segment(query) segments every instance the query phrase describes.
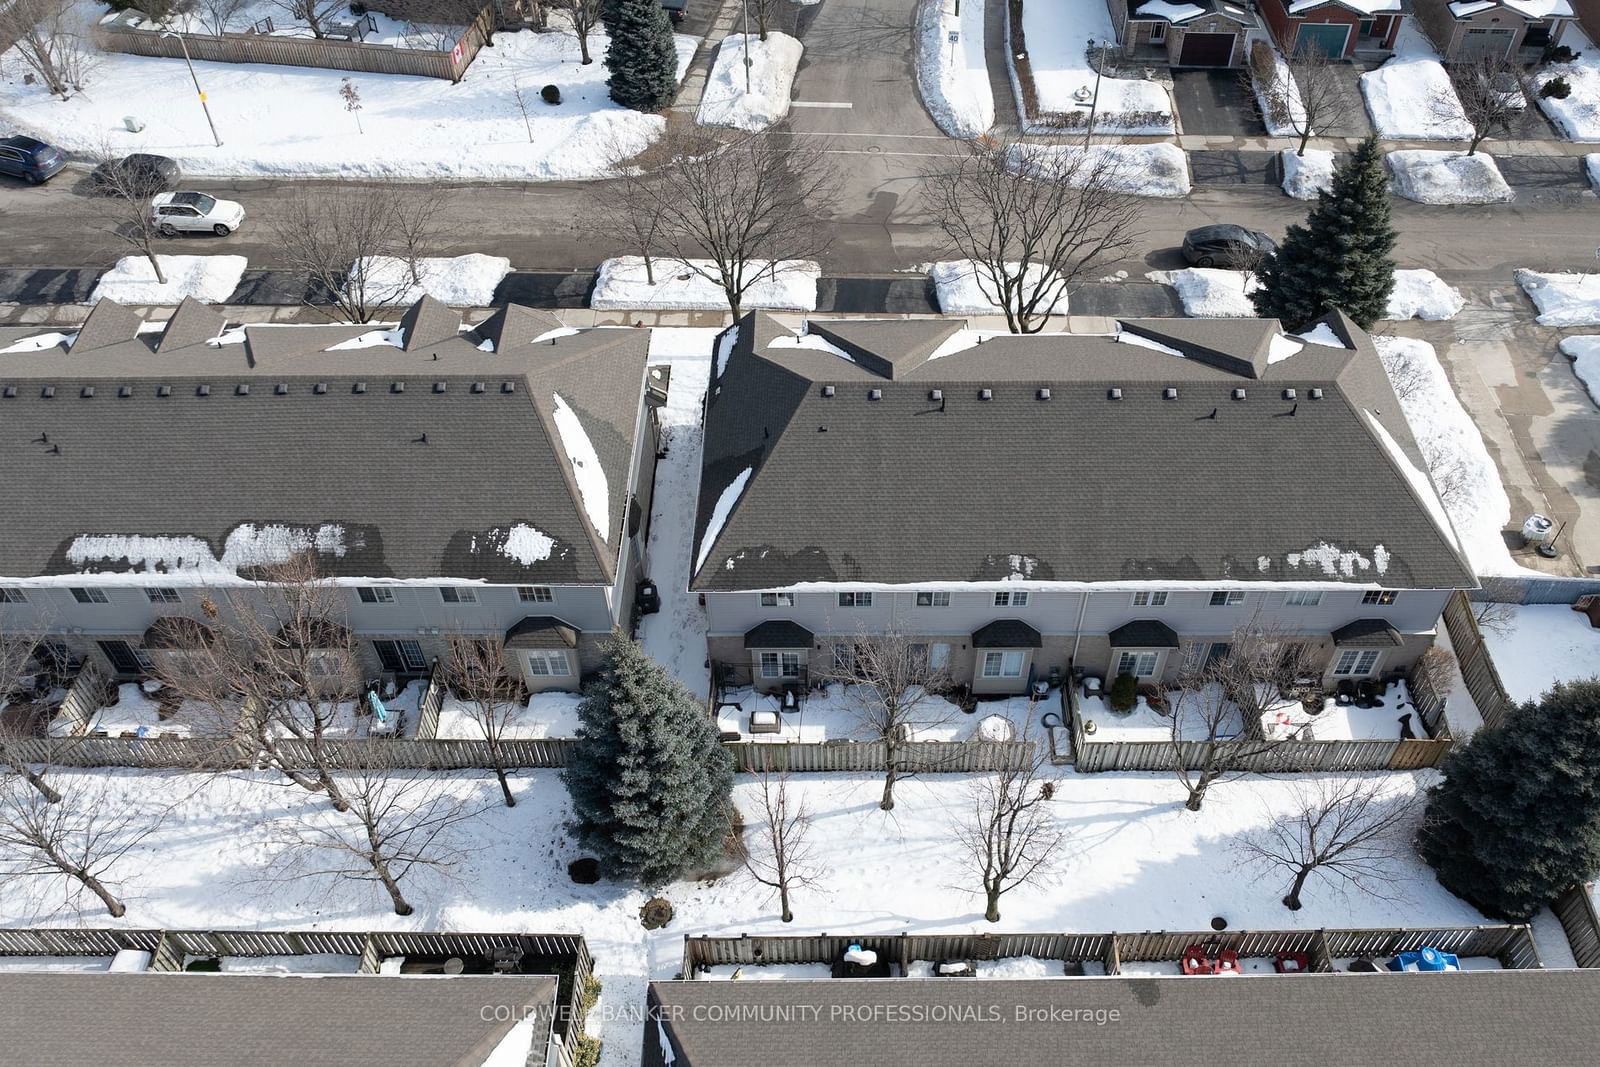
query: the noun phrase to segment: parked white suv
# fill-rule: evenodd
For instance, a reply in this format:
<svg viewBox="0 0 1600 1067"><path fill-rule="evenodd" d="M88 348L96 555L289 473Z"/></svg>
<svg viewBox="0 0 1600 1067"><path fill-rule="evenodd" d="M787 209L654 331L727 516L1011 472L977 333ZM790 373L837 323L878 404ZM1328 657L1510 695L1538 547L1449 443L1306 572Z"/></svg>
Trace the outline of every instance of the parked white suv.
<svg viewBox="0 0 1600 1067"><path fill-rule="evenodd" d="M245 216L243 207L236 202L214 198L207 194L189 191L161 193L152 198L152 221L164 236L173 237L182 232L213 233L218 236L227 236L240 226Z"/></svg>

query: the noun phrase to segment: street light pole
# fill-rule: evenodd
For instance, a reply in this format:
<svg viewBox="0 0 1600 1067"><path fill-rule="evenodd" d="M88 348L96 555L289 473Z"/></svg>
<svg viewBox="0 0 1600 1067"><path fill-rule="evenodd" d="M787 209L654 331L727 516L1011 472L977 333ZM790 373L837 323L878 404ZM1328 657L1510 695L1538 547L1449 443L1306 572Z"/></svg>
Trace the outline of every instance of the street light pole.
<svg viewBox="0 0 1600 1067"><path fill-rule="evenodd" d="M1088 146L1091 142L1098 101L1098 91L1100 87L1101 75L1101 67L1103 67L1103 45L1100 45L1100 62L1095 64L1095 80L1088 123L1085 134L1085 146ZM1097 40L1091 37L1088 41L1088 47L1091 51L1097 46Z"/></svg>
<svg viewBox="0 0 1600 1067"><path fill-rule="evenodd" d="M172 37L178 39L190 74L209 126L216 146L221 148L222 144L208 106L206 94L201 88L184 40L183 36L170 30L164 30L160 32L160 37Z"/></svg>
<svg viewBox="0 0 1600 1067"><path fill-rule="evenodd" d="M749 4L747 0L742 3L743 11L743 57L746 80L746 94L751 93L751 68L749 22Z"/></svg>

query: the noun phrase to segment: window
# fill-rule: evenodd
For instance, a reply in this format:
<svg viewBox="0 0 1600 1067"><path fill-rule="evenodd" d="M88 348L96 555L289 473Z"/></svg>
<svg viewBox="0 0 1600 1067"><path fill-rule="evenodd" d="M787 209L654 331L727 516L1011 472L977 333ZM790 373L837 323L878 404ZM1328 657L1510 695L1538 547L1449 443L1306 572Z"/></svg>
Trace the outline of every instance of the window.
<svg viewBox="0 0 1600 1067"><path fill-rule="evenodd" d="M75 601L81 604L104 604L108 602L107 597L104 591L92 588L72 587L70 591Z"/></svg>
<svg viewBox="0 0 1600 1067"><path fill-rule="evenodd" d="M1022 591L1009 592L1002 591L994 593L994 606L1001 607L1007 606L1020 607L1027 606L1030 593Z"/></svg>
<svg viewBox="0 0 1600 1067"><path fill-rule="evenodd" d="M1372 674L1377 664L1380 651L1372 649L1349 649L1340 651L1333 672L1337 676L1366 676Z"/></svg>
<svg viewBox="0 0 1600 1067"><path fill-rule="evenodd" d="M916 607L948 607L950 603L950 592L932 592L916 592Z"/></svg>
<svg viewBox="0 0 1600 1067"><path fill-rule="evenodd" d="M1158 607L1166 605L1169 593L1165 591L1141 591L1133 593L1132 605L1136 607L1148 606L1153 607Z"/></svg>
<svg viewBox="0 0 1600 1067"><path fill-rule="evenodd" d="M947 667L951 648L950 643L941 643L931 644L928 664L931 669L941 670Z"/></svg>
<svg viewBox="0 0 1600 1067"><path fill-rule="evenodd" d="M1285 597L1285 606L1302 606L1306 607L1319 605L1322 593L1320 591L1302 590L1290 590Z"/></svg>
<svg viewBox="0 0 1600 1067"><path fill-rule="evenodd" d="M427 668L427 661L419 643L411 640L375 640L373 643L383 669L392 673L421 673Z"/></svg>
<svg viewBox="0 0 1600 1067"><path fill-rule="evenodd" d="M571 672L566 652L558 650L534 650L525 653L528 671L531 676L568 676Z"/></svg>
<svg viewBox="0 0 1600 1067"><path fill-rule="evenodd" d="M1244 602L1245 595L1242 591L1215 591L1210 594L1209 601L1209 606L1233 606Z"/></svg>
<svg viewBox="0 0 1600 1067"><path fill-rule="evenodd" d="M988 678L1002 677L1007 678L1021 677L1024 653L1020 651L991 651L985 653L982 669L982 676Z"/></svg>
<svg viewBox="0 0 1600 1067"><path fill-rule="evenodd" d="M832 647L832 659L834 672L842 674L853 674L855 669L855 649L853 645L845 643L835 643Z"/></svg>
<svg viewBox="0 0 1600 1067"><path fill-rule="evenodd" d="M518 586L519 601L527 603L552 603L554 599L552 588L544 586Z"/></svg>
<svg viewBox="0 0 1600 1067"><path fill-rule="evenodd" d="M169 587L146 587L145 591L150 603L165 603L172 604L179 603L181 599L177 589Z"/></svg>
<svg viewBox="0 0 1600 1067"><path fill-rule="evenodd" d="M18 587L0 587L0 604L10 603L15 604L28 603L24 590Z"/></svg>
<svg viewBox="0 0 1600 1067"><path fill-rule="evenodd" d="M761 652L760 657L761 674L763 678L798 678L800 671L800 654L796 652Z"/></svg>
<svg viewBox="0 0 1600 1067"><path fill-rule="evenodd" d="M794 607L794 594L790 592L762 592L760 596L760 606L769 608L780 607Z"/></svg>
<svg viewBox="0 0 1600 1067"><path fill-rule="evenodd" d="M1393 605L1397 597L1397 592L1390 590L1369 590L1363 593L1361 605L1371 605L1386 606Z"/></svg>
<svg viewBox="0 0 1600 1067"><path fill-rule="evenodd" d="M391 589L379 587L358 587L358 598L362 603L383 604L390 604L394 602L394 595Z"/></svg>
<svg viewBox="0 0 1600 1067"><path fill-rule="evenodd" d="M838 597L838 606L842 608L867 608L873 606L873 592L839 592Z"/></svg>
<svg viewBox="0 0 1600 1067"><path fill-rule="evenodd" d="M118 675L139 674L149 674L153 669L153 665L144 650L121 640L102 640L97 643Z"/></svg>
<svg viewBox="0 0 1600 1067"><path fill-rule="evenodd" d="M440 587L440 593L444 603L458 603L471 604L477 602L475 590L469 588L449 587Z"/></svg>
<svg viewBox="0 0 1600 1067"><path fill-rule="evenodd" d="M1163 21L1152 23L1151 27L1150 40L1151 44L1161 44L1165 42L1167 35L1168 23Z"/></svg>
<svg viewBox="0 0 1600 1067"><path fill-rule="evenodd" d="M1137 678L1146 678L1154 675L1158 658L1158 654L1154 652L1122 652L1119 656L1116 675L1129 674Z"/></svg>

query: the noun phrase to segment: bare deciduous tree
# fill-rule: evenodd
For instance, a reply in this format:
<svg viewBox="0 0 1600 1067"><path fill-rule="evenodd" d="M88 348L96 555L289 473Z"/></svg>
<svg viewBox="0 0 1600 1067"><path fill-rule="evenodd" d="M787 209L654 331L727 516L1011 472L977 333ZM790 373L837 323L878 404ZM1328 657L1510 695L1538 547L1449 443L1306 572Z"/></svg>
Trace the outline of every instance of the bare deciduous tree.
<svg viewBox="0 0 1600 1067"><path fill-rule="evenodd" d="M99 183L97 205L103 220L103 230L147 260L158 283L166 281L156 246L165 235L154 213L153 198L163 190L145 171L117 166L121 156L107 146L96 153L97 164L96 175Z"/></svg>
<svg viewBox="0 0 1600 1067"><path fill-rule="evenodd" d="M372 742L352 761L358 768L341 773L341 791L350 801L348 812L341 814L311 808L275 825L281 861L268 879L295 880L307 876L325 876L340 880L380 883L398 915L410 915L414 909L403 894L402 885L413 872L426 869L445 876L454 871L469 850L459 839L458 829L488 807L463 791L453 790L450 778L433 772L421 772L400 767L383 742Z"/></svg>
<svg viewBox="0 0 1600 1067"><path fill-rule="evenodd" d="M578 227L599 239L613 239L620 232L641 257L645 269L647 285L655 286L656 241L663 219L658 213L634 210L633 205L648 194L644 187L653 180L653 173L671 162L670 150L658 141L632 157L629 165L619 167L614 177L591 187L593 208L590 214L578 222ZM627 159L630 151L613 141L608 152L608 158L615 160Z"/></svg>
<svg viewBox="0 0 1600 1067"><path fill-rule="evenodd" d="M220 36L229 31L231 25L249 6L251 0L196 0L192 9L192 14L210 34Z"/></svg>
<svg viewBox="0 0 1600 1067"><path fill-rule="evenodd" d="M586 65L593 63L589 48L589 36L600 23L601 19L602 0L554 0L552 7L564 14L580 44L581 64Z"/></svg>
<svg viewBox="0 0 1600 1067"><path fill-rule="evenodd" d="M821 224L820 210L832 201L838 178L822 143L814 140L721 130L686 123L670 124L657 154L670 162L632 188L637 197L615 205L619 211L635 216L618 226L635 235L648 229L641 216L656 215L653 233L664 256L674 259L673 266L711 281L721 289L735 318L740 315L745 294L761 280L804 269L823 256L830 244L829 227ZM623 158L612 159L612 170L622 172L628 164Z"/></svg>
<svg viewBox="0 0 1600 1067"><path fill-rule="evenodd" d="M1145 210L1134 197L1118 190L1118 163L1110 154L1055 145L1008 143L981 138L970 143L927 176L924 185L930 208L944 234L944 258L971 261L984 296L1002 308L1009 332L1027 334L1042 330L1053 307L1066 301L1090 275L1121 256L1140 235L1134 224Z"/></svg>
<svg viewBox="0 0 1600 1067"><path fill-rule="evenodd" d="M1033 756L1015 766L978 778L969 786L965 811L952 830L966 869L980 881L986 904L985 917L991 923L1001 920L999 907L1002 895L1050 871L1065 837L1050 809L1055 786L1045 773L1047 756L1038 748Z"/></svg>
<svg viewBox="0 0 1600 1067"><path fill-rule="evenodd" d="M0 775L12 775L40 794L47 803L59 803L62 795L46 781L47 767L33 758L43 742L52 745L59 743L41 735L49 733L25 713L24 706L9 706L14 701L20 703L36 692L35 680L41 668L35 657L38 642L34 634L0 629ZM0 617L0 628L5 623Z"/></svg>
<svg viewBox="0 0 1600 1067"><path fill-rule="evenodd" d="M1343 83L1342 65L1316 45L1296 48L1294 40L1281 39L1276 49L1267 41L1256 41L1252 47L1250 69L1246 77L1252 79L1270 119L1279 127L1288 127L1299 139L1296 154L1303 157L1310 139L1335 133L1346 123L1351 100Z"/></svg>
<svg viewBox="0 0 1600 1067"><path fill-rule="evenodd" d="M0 40L15 41L14 50L49 91L65 100L82 89L87 82L95 54L87 26L77 3L72 0L12 0L0 6Z"/></svg>
<svg viewBox="0 0 1600 1067"><path fill-rule="evenodd" d="M1479 630L1500 637L1510 637L1514 631L1517 617L1515 598L1517 591L1516 583L1508 579L1487 576L1480 579L1481 593L1489 599L1473 602L1473 614Z"/></svg>
<svg viewBox="0 0 1600 1067"><path fill-rule="evenodd" d="M325 38L327 24L347 6L347 0L278 0L277 7L287 13L291 18L304 21L315 38Z"/></svg>
<svg viewBox="0 0 1600 1067"><path fill-rule="evenodd" d="M1442 89L1431 104L1435 118L1445 123L1463 116L1472 130L1467 155L1474 155L1480 144L1498 128L1504 129L1528 106L1520 69L1501 57L1485 56L1474 61L1452 64L1446 68L1449 75L1449 89Z"/></svg>
<svg viewBox="0 0 1600 1067"><path fill-rule="evenodd" d="M789 773L786 766L773 769L770 758L765 758L757 775L761 790L761 807L758 824L748 831L756 840L741 838L738 846L740 859L747 874L757 883L774 891L779 898L782 922L794 921L790 895L793 889L816 885L822 871L813 862L809 839L813 818L804 798L791 794Z"/></svg>
<svg viewBox="0 0 1600 1067"><path fill-rule="evenodd" d="M757 24L759 40L766 41L773 23L777 20L780 12L789 6L786 0L744 0L746 8Z"/></svg>
<svg viewBox="0 0 1600 1067"><path fill-rule="evenodd" d="M520 707L521 688L509 670L501 642L453 634L450 639L449 661L446 667L446 676L451 686L460 692L467 715L476 726L489 751L490 765L495 772L506 807L515 807L516 800L509 786L507 753L505 744Z"/></svg>
<svg viewBox="0 0 1600 1067"><path fill-rule="evenodd" d="M915 643L900 635L863 635L857 636L845 661L833 661L817 675L824 682L843 686L843 697L855 716L861 733L886 745L886 768L880 809L893 810L896 781L910 774L905 745L915 739L915 729L943 724L955 714L955 707L938 695L953 683L946 667L931 665L927 645Z"/></svg>
<svg viewBox="0 0 1600 1067"><path fill-rule="evenodd" d="M1264 830L1238 839L1233 847L1247 862L1288 872L1293 881L1282 901L1289 910L1300 910L1302 889L1315 872L1380 899L1389 899L1385 887L1390 884L1395 864L1408 850L1410 835L1407 831L1415 810L1415 793L1396 794L1385 789L1383 779L1354 777L1316 780L1294 786L1291 808Z"/></svg>
<svg viewBox="0 0 1600 1067"><path fill-rule="evenodd" d="M1236 768L1292 741L1288 731L1270 737L1262 726L1262 717L1309 669L1307 647L1271 626L1250 622L1232 631L1227 649L1212 655L1204 645L1187 645L1180 651L1186 658L1175 694L1170 697L1170 733L1174 773L1187 791L1186 809L1199 812L1210 786L1244 773Z"/></svg>

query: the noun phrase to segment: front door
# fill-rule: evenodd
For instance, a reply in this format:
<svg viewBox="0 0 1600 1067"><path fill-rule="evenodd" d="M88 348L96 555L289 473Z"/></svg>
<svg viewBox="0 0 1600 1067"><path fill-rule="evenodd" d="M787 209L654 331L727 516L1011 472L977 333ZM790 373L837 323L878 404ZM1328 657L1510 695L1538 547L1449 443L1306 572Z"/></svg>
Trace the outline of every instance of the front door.
<svg viewBox="0 0 1600 1067"><path fill-rule="evenodd" d="M142 649L137 649L128 642L119 640L102 640L97 643L118 675L130 675L148 673L154 668Z"/></svg>
<svg viewBox="0 0 1600 1067"><path fill-rule="evenodd" d="M414 641L404 640L390 641L376 639L373 643L384 671L397 674L416 674L426 671L427 662L420 645Z"/></svg>
<svg viewBox="0 0 1600 1067"><path fill-rule="evenodd" d="M1345 24L1317 24L1303 23L1298 28L1295 43L1296 54L1303 54L1315 50L1325 57L1337 59L1344 56L1351 27Z"/></svg>

